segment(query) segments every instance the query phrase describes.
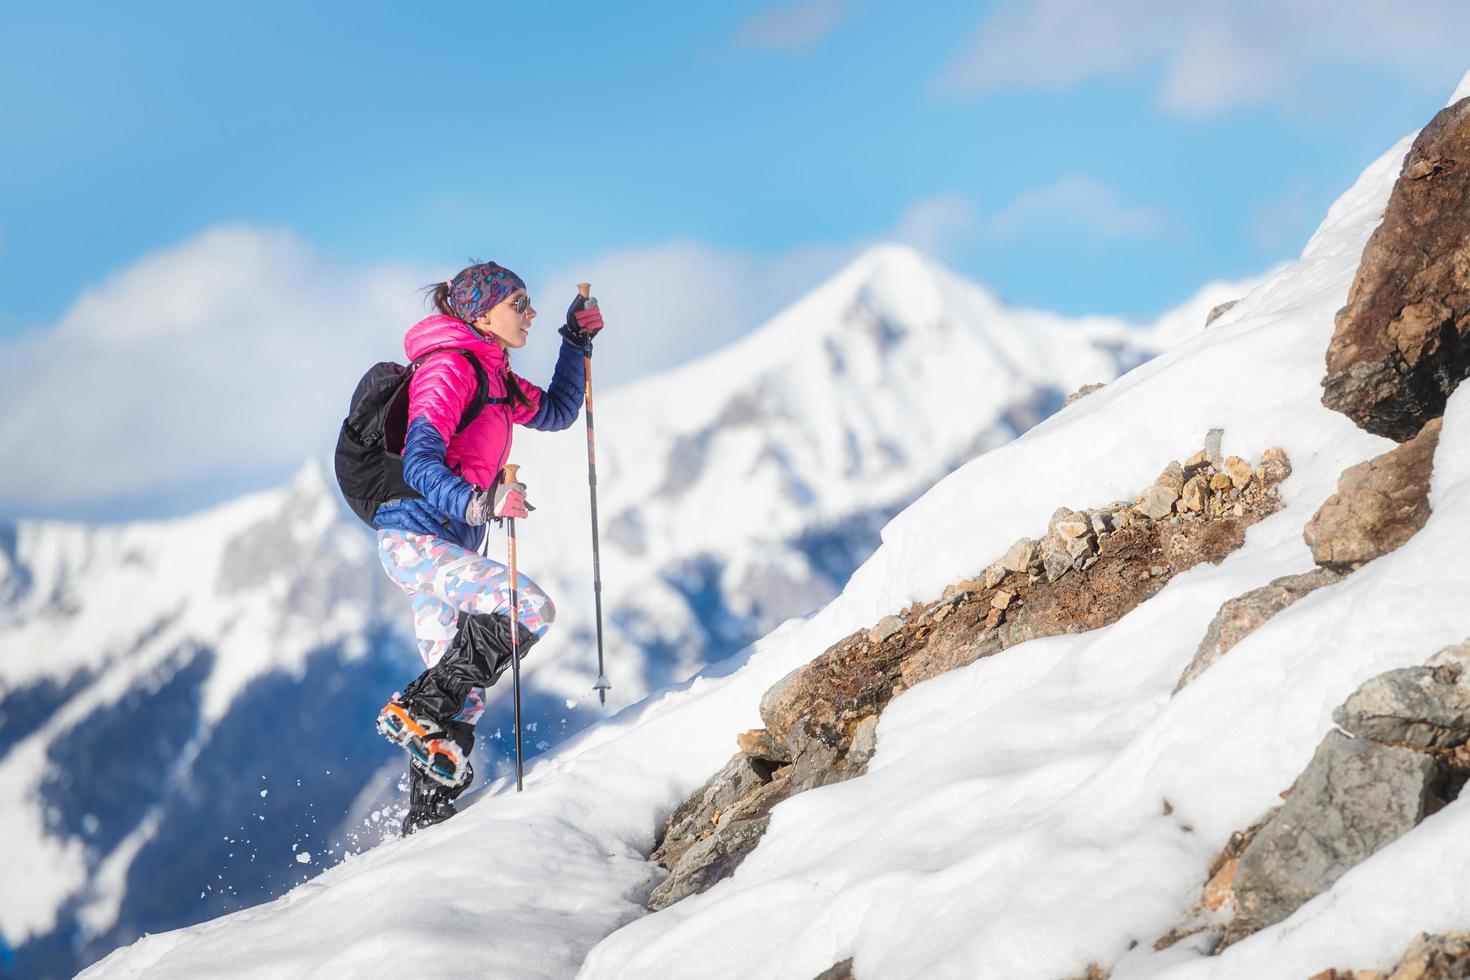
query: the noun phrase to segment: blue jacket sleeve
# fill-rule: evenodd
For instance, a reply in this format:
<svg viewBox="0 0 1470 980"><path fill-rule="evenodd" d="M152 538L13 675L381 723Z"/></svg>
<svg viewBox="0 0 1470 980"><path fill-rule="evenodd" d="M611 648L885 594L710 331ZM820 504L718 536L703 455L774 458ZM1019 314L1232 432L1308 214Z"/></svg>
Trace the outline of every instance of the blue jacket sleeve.
<svg viewBox="0 0 1470 980"><path fill-rule="evenodd" d="M419 416L410 421L403 454L403 470L405 482L428 501L439 512L456 521L463 521L472 489L469 483L449 469L445 462L447 447L441 434L425 417Z"/></svg>
<svg viewBox="0 0 1470 980"><path fill-rule="evenodd" d="M582 348L564 338L559 353L550 383L544 391L537 412L525 425L530 428L545 431L555 431L567 428L577 420L583 401L585 377Z"/></svg>

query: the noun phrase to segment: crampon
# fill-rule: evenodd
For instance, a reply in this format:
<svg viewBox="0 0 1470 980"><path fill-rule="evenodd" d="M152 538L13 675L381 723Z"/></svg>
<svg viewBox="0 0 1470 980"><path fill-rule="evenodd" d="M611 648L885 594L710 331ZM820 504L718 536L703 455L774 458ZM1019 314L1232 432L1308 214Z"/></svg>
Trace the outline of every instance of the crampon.
<svg viewBox="0 0 1470 980"><path fill-rule="evenodd" d="M467 781L471 771L460 747L446 731L435 722L417 715L395 698L389 701L380 711L376 724L377 730L392 743L401 747L407 752L412 766L430 780L450 788L458 787Z"/></svg>

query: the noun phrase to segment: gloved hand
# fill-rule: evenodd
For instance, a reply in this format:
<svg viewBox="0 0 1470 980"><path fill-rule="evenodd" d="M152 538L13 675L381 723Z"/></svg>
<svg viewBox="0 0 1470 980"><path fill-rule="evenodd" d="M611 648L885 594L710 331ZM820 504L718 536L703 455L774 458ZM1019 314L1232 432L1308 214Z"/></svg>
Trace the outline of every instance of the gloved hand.
<svg viewBox="0 0 1470 980"><path fill-rule="evenodd" d="M501 483L495 488L493 512L494 516L500 518L527 518L532 507L525 499L526 488L523 483Z"/></svg>
<svg viewBox="0 0 1470 980"><path fill-rule="evenodd" d="M557 331L566 339L579 346L589 347L592 340L605 325L595 297L584 299L579 294L568 308L566 323Z"/></svg>
<svg viewBox="0 0 1470 980"><path fill-rule="evenodd" d="M526 486L522 483L499 483L493 491L475 488L470 497L465 516L466 523L475 526L483 525L493 518L527 518L530 511L536 509L525 500Z"/></svg>

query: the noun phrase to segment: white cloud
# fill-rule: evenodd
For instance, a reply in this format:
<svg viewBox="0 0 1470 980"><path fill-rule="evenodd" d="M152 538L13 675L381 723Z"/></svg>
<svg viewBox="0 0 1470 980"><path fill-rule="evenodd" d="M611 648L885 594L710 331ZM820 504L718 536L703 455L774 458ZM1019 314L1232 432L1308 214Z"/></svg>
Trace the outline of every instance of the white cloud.
<svg viewBox="0 0 1470 980"><path fill-rule="evenodd" d="M7 462L0 483L0 507L9 512L85 510L89 502L124 497L138 498L154 489L203 482L211 477L298 465L302 459L329 453L353 386L366 366L381 358L400 358L403 327L424 313L418 293L427 275L401 267L345 269L315 253L287 232L236 227L215 229L142 261L84 293L52 330L0 345L0 455Z"/></svg>
<svg viewBox="0 0 1470 980"><path fill-rule="evenodd" d="M1027 225L1042 221L1067 223L1106 237L1146 236L1162 233L1168 229L1169 221L1163 212L1155 208L1127 203L1110 185L1086 175L1070 174L1045 187L1024 193L998 212L986 222L986 229L994 238L1005 239L1020 233Z"/></svg>
<svg viewBox="0 0 1470 980"><path fill-rule="evenodd" d="M241 478L252 486L330 452L355 381L376 360L401 360L404 330L427 313L420 288L446 272L395 265L349 268L322 255L288 231L238 226L217 228L141 260L83 292L52 328L0 344L0 428L0 514L98 514L110 500L158 514L170 507L145 507L143 500L169 501ZM578 281L590 281L607 315L608 329L595 354L599 390L689 361L739 339L796 300L876 241L898 239L937 253L971 225L970 207L962 196L943 195L915 202L885 234L846 243L810 244L763 256L682 239L608 252L529 279L540 315L529 347L516 355L517 370L544 384L559 346L555 333Z"/></svg>
<svg viewBox="0 0 1470 980"><path fill-rule="evenodd" d="M541 326L547 335L559 325L578 281L590 282L609 323L595 356L595 378L599 386L616 384L683 363L728 344L757 327L833 273L858 252L861 246L806 246L767 257L721 249L688 240L675 240L654 245L619 250L583 260L533 282L533 295L540 296ZM543 340L534 342L520 358L532 377L546 377L556 348Z"/></svg>
<svg viewBox="0 0 1470 980"><path fill-rule="evenodd" d="M766 51L799 52L813 49L850 17L855 7L853 0L798 0L752 14L741 24L736 34L737 45Z"/></svg>
<svg viewBox="0 0 1470 980"><path fill-rule="evenodd" d="M1352 68L1384 70L1429 85L1450 85L1467 67L1463 39L1470 34L1470 6L1458 0L1426 0L1410 8L1369 0L1210 0L1186 5L1160 0L1125 0L1106 4L1080 0L1006 0L985 16L972 41L940 77L943 90L967 97L1008 90L1066 91L1093 80L1159 76L1156 99L1165 110L1188 116L1208 116L1237 106L1262 105L1293 111L1327 96L1323 85L1330 73Z"/></svg>
<svg viewBox="0 0 1470 980"><path fill-rule="evenodd" d="M970 198L962 194L950 193L931 196L911 203L900 217L891 239L911 246L933 256L941 257L950 251L957 243L976 229L976 210Z"/></svg>

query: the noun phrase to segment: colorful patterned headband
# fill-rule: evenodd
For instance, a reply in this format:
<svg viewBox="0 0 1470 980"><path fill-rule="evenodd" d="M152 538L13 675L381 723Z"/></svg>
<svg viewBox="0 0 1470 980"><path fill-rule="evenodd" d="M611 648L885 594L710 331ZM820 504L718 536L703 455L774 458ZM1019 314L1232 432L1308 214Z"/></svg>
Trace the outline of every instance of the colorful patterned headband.
<svg viewBox="0 0 1470 980"><path fill-rule="evenodd" d="M454 316L467 323L471 323L513 293L526 288L524 281L513 272L492 262L469 267L450 280L446 305Z"/></svg>

